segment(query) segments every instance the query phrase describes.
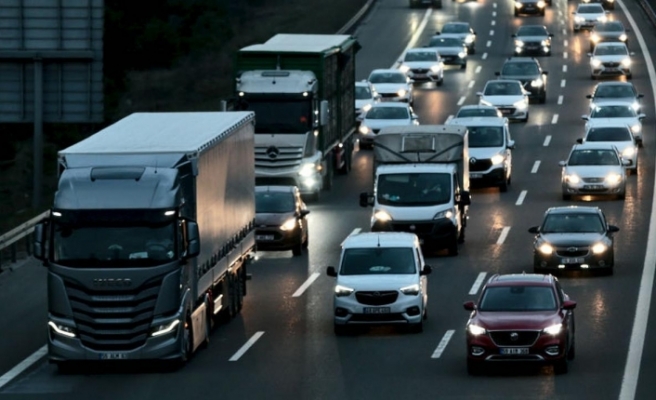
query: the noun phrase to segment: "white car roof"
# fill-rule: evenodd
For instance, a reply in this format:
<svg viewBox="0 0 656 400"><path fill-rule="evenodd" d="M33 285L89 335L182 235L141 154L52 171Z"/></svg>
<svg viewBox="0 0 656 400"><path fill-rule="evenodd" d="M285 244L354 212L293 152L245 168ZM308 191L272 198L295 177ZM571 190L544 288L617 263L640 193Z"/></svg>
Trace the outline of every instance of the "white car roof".
<svg viewBox="0 0 656 400"><path fill-rule="evenodd" d="M373 248L380 247L384 248L401 247L405 247L414 248L418 243L418 239L415 234L402 232L366 232L348 236L342 243L342 248L346 249L353 248Z"/></svg>
<svg viewBox="0 0 656 400"><path fill-rule="evenodd" d="M572 151L576 150L597 149L608 149L612 150L617 151L617 149L615 145L611 143L605 142L586 142L582 144L576 144L572 147Z"/></svg>
<svg viewBox="0 0 656 400"><path fill-rule="evenodd" d="M475 116L473 117L468 117L454 118L448 121L447 124L459 125L468 126L503 126L509 123L506 117L494 117L490 116L482 117Z"/></svg>
<svg viewBox="0 0 656 400"><path fill-rule="evenodd" d="M401 74L405 75L404 73L397 69L392 68L390 69L375 69L369 74L371 75L375 73L390 73Z"/></svg>

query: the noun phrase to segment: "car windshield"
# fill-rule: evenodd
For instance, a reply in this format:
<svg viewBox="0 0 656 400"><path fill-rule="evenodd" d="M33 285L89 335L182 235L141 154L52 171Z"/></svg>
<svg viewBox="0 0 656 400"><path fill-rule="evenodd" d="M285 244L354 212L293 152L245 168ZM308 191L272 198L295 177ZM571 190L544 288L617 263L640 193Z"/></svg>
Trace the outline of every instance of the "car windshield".
<svg viewBox="0 0 656 400"><path fill-rule="evenodd" d="M372 83L407 83L407 78L404 73L398 72L383 72L381 73L375 73L371 75L369 81Z"/></svg>
<svg viewBox="0 0 656 400"><path fill-rule="evenodd" d="M582 14L605 14L604 10L602 6L597 4L587 4L585 5L579 5L577 11L577 13Z"/></svg>
<svg viewBox="0 0 656 400"><path fill-rule="evenodd" d="M442 33L469 33L469 28L467 24L445 24L442 29Z"/></svg>
<svg viewBox="0 0 656 400"><path fill-rule="evenodd" d="M458 112L455 118L476 117L501 117L502 114L495 108L482 107L480 108L475 108L461 108Z"/></svg>
<svg viewBox="0 0 656 400"><path fill-rule="evenodd" d="M355 89L355 98L358 100L372 99L373 96L371 91L369 87L367 86L356 86Z"/></svg>
<svg viewBox="0 0 656 400"><path fill-rule="evenodd" d="M400 248L374 247L372 248L348 248L344 252L340 269L340 275L369 275L414 274L417 272L413 249L408 247Z"/></svg>
<svg viewBox="0 0 656 400"><path fill-rule="evenodd" d="M508 62L503 66L502 71L502 75L538 75L539 71L537 65L531 62Z"/></svg>
<svg viewBox="0 0 656 400"><path fill-rule="evenodd" d="M631 131L626 127L607 127L605 128L594 128L589 131L586 137L586 141L594 142L613 141L632 141L632 136Z"/></svg>
<svg viewBox="0 0 656 400"><path fill-rule="evenodd" d="M377 187L377 195L378 203L382 205L405 206L427 206L447 203L451 198L451 176L446 173L399 173L397 174L382 174L378 176Z"/></svg>
<svg viewBox="0 0 656 400"><path fill-rule="evenodd" d="M522 286L514 285L512 286L503 286L487 287L482 296L478 308L479 311L509 312L546 311L556 310L557 306L553 288L545 286Z"/></svg>
<svg viewBox="0 0 656 400"><path fill-rule="evenodd" d="M628 85L599 85L596 90L593 97L598 98L616 98L635 97L636 95L633 87Z"/></svg>
<svg viewBox="0 0 656 400"><path fill-rule="evenodd" d="M586 149L584 150L576 150L571 153L568 163L569 166L591 166L614 165L619 165L620 162L615 151L608 149Z"/></svg>
<svg viewBox="0 0 656 400"><path fill-rule="evenodd" d="M627 118L636 117L636 113L633 107L626 105L606 105L602 106L598 106L594 108L589 118Z"/></svg>
<svg viewBox="0 0 656 400"><path fill-rule="evenodd" d="M410 118L408 109L404 107L374 107L366 113L365 118L370 120L399 119L406 119L406 120Z"/></svg>
<svg viewBox="0 0 656 400"><path fill-rule="evenodd" d="M622 46L614 45L604 46L598 45L595 49L594 54L595 56L616 55L628 55L628 51L625 45L620 45Z"/></svg>
<svg viewBox="0 0 656 400"><path fill-rule="evenodd" d="M604 225L599 215L595 213L549 213L546 217L540 229L540 233L604 233Z"/></svg>
<svg viewBox="0 0 656 400"><path fill-rule="evenodd" d="M604 32L622 32L625 30L624 27L621 22L617 21L611 21L613 22L609 22L598 24L596 25L594 29L595 31Z"/></svg>
<svg viewBox="0 0 656 400"><path fill-rule="evenodd" d="M486 147L499 147L503 145L504 141L504 133L502 127L483 127L478 126L474 127L468 127L469 135L469 148Z"/></svg>
<svg viewBox="0 0 656 400"><path fill-rule="evenodd" d="M517 32L517 36L547 36L548 32L545 27L539 26L527 26L523 27L520 27Z"/></svg>
<svg viewBox="0 0 656 400"><path fill-rule="evenodd" d="M264 191L266 192L256 192L256 213L286 213L295 211L295 203L293 194L290 192Z"/></svg>
<svg viewBox="0 0 656 400"><path fill-rule="evenodd" d="M451 38L433 37L429 43L429 47L463 47L463 43L462 40L455 38Z"/></svg>
<svg viewBox="0 0 656 400"><path fill-rule="evenodd" d="M423 51L421 52L407 52L405 56L404 61L409 62L426 61L428 62L433 61L437 61L438 56L435 51L429 52L431 51Z"/></svg>
<svg viewBox="0 0 656 400"><path fill-rule="evenodd" d="M484 95L490 96L511 95L518 95L522 94L521 85L507 82L492 82L487 84L484 91Z"/></svg>

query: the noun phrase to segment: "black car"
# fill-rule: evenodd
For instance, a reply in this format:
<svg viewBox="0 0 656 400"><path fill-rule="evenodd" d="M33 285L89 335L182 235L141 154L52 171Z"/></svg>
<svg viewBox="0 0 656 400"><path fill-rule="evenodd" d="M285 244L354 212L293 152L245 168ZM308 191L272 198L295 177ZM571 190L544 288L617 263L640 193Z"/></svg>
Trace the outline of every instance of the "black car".
<svg viewBox="0 0 656 400"><path fill-rule="evenodd" d="M597 44L603 42L620 42L624 43L628 46L628 37L627 33L631 31L624 27L623 23L617 19L612 21L602 22L597 23L591 31L590 36L589 51L592 52Z"/></svg>
<svg viewBox="0 0 656 400"><path fill-rule="evenodd" d="M539 63L535 58L523 57L510 57L504 63L501 71L494 73L501 79L508 79L520 81L525 90L530 92L529 99L533 101L537 100L540 103L545 103L547 92L546 88L548 71L543 71Z"/></svg>
<svg viewBox="0 0 656 400"><path fill-rule="evenodd" d="M514 5L514 15L517 16L524 14L537 15L544 16L545 12L548 2L544 0L515 0Z"/></svg>
<svg viewBox="0 0 656 400"><path fill-rule="evenodd" d="M534 247L534 272L539 272L569 270L600 270L610 275L614 272L614 246L613 233L618 232L619 228L608 223L602 210L597 207L563 206L550 208L546 211L541 225L532 227L528 231L535 234Z"/></svg>
<svg viewBox="0 0 656 400"><path fill-rule="evenodd" d="M257 250L291 250L294 256L302 255L302 249L308 247L308 223L306 217L310 212L301 198L299 190L296 186L255 186L255 193L256 203L255 230Z"/></svg>
<svg viewBox="0 0 656 400"><path fill-rule="evenodd" d="M552 38L554 35L548 32L546 26L542 25L524 25L519 27L516 33L511 36L514 38L514 46L513 55L517 56L536 55L544 55L551 56Z"/></svg>

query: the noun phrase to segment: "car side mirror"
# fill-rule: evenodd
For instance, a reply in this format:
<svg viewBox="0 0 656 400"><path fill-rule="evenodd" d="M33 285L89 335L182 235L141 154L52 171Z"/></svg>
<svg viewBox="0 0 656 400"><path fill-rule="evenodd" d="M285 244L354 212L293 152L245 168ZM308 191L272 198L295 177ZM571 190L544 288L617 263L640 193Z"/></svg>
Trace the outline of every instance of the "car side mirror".
<svg viewBox="0 0 656 400"><path fill-rule="evenodd" d="M592 99L592 95L591 94L587 94L589 95L586 95L587 100L588 99Z"/></svg>
<svg viewBox="0 0 656 400"><path fill-rule="evenodd" d="M609 225L608 228L608 232L614 233L619 231L620 230L619 227L618 227L614 225Z"/></svg>
<svg viewBox="0 0 656 400"><path fill-rule="evenodd" d="M509 140L507 146L508 149L514 149L515 147L515 141L513 140Z"/></svg>
<svg viewBox="0 0 656 400"><path fill-rule="evenodd" d="M414 79L410 79L409 78L408 83L411 84L415 83L415 80Z"/></svg>
<svg viewBox="0 0 656 400"><path fill-rule="evenodd" d="M589 52L587 54L588 57L592 57L593 55L593 53Z"/></svg>
<svg viewBox="0 0 656 400"><path fill-rule="evenodd" d="M463 305L464 309L468 311L474 311L476 308L476 306L474 302L472 301L467 301L463 303Z"/></svg>
<svg viewBox="0 0 656 400"><path fill-rule="evenodd" d="M497 71L493 74L495 74L495 76L500 76L501 75L499 71Z"/></svg>
<svg viewBox="0 0 656 400"><path fill-rule="evenodd" d="M545 75L548 75L549 74L548 71L543 71L541 72Z"/></svg>
<svg viewBox="0 0 656 400"><path fill-rule="evenodd" d="M628 167L626 166L631 166L633 163L631 159L627 159L622 157L621 160L623 166Z"/></svg>
<svg viewBox="0 0 656 400"><path fill-rule="evenodd" d="M642 121L642 120L646 118L646 115L643 113L639 114L638 115L638 119Z"/></svg>
<svg viewBox="0 0 656 400"><path fill-rule="evenodd" d="M42 261L46 260L45 248L46 238L45 231L46 233L46 225L43 221L34 226L33 237L33 256L37 259Z"/></svg>
<svg viewBox="0 0 656 400"><path fill-rule="evenodd" d="M435 34L435 35L439 35L442 33L440 31L436 31Z"/></svg>
<svg viewBox="0 0 656 400"><path fill-rule="evenodd" d="M551 38L554 37L554 34L550 33L548 36Z"/></svg>
<svg viewBox="0 0 656 400"><path fill-rule="evenodd" d="M583 115L582 114L581 119L588 121L589 120L589 116L587 115Z"/></svg>
<svg viewBox="0 0 656 400"><path fill-rule="evenodd" d="M577 138L576 141L577 144L583 144L583 139L581 138Z"/></svg>
<svg viewBox="0 0 656 400"><path fill-rule="evenodd" d="M362 192L361 194L360 192L359 203L361 207L364 207L373 206L374 200L373 195L367 192Z"/></svg>
<svg viewBox="0 0 656 400"><path fill-rule="evenodd" d="M559 166L564 167L566 166L566 161L559 161Z"/></svg>
<svg viewBox="0 0 656 400"><path fill-rule="evenodd" d="M193 221L186 221L187 239L187 250L183 258L190 258L198 256L200 253L200 239L199 228L197 223Z"/></svg>
<svg viewBox="0 0 656 400"><path fill-rule="evenodd" d="M432 267L429 265L424 265L420 272L420 275L427 275L431 274L432 270Z"/></svg>
<svg viewBox="0 0 656 400"><path fill-rule="evenodd" d="M481 96L483 96L483 93L481 92L476 92L476 95L480 97Z"/></svg>
<svg viewBox="0 0 656 400"><path fill-rule="evenodd" d="M461 206L469 206L471 203L471 196L469 191L463 190L460 192L460 196L459 203Z"/></svg>
<svg viewBox="0 0 656 400"><path fill-rule="evenodd" d="M539 226L533 226L528 229L528 232L534 234L538 234L539 232Z"/></svg>
<svg viewBox="0 0 656 400"><path fill-rule="evenodd" d="M310 215L310 210L305 209L301 209L299 213L299 217L302 217L300 218L307 216L309 213Z"/></svg>
<svg viewBox="0 0 656 400"><path fill-rule="evenodd" d="M634 56L635 54L635 52L630 52L629 54L630 56Z"/></svg>
<svg viewBox="0 0 656 400"><path fill-rule="evenodd" d="M513 38L516 38L518 36L515 34L511 34L512 39Z"/></svg>
<svg viewBox="0 0 656 400"><path fill-rule="evenodd" d="M564 302L562 306L562 309L567 310L571 310L575 309L577 304L576 302L571 300L568 300Z"/></svg>
<svg viewBox="0 0 656 400"><path fill-rule="evenodd" d="M328 266L326 270L326 274L331 277L337 277L337 273L335 267L331 266Z"/></svg>
<svg viewBox="0 0 656 400"><path fill-rule="evenodd" d="M639 98L643 98L644 96L644 94L639 94L635 97Z"/></svg>

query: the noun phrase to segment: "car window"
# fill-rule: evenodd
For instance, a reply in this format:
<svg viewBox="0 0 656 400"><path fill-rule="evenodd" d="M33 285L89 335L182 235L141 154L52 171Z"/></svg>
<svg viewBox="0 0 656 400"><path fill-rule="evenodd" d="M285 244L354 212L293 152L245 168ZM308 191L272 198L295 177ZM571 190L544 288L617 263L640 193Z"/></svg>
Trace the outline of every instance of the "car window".
<svg viewBox="0 0 656 400"><path fill-rule="evenodd" d="M372 83L406 83L408 78L402 73L387 72L381 73L372 74L369 80Z"/></svg>
<svg viewBox="0 0 656 400"><path fill-rule="evenodd" d="M408 109L400 107L374 107L368 111L365 118L368 119L408 119L410 118Z"/></svg>
<svg viewBox="0 0 656 400"><path fill-rule="evenodd" d="M603 105L605 106L599 106L594 109L593 110L589 118L625 118L636 117L635 111L632 106L625 105L609 106Z"/></svg>
<svg viewBox="0 0 656 400"><path fill-rule="evenodd" d="M355 89L355 98L359 100L370 99L373 97L373 96L369 87L367 86L356 86Z"/></svg>
<svg viewBox="0 0 656 400"><path fill-rule="evenodd" d="M620 32L624 31L624 26L620 23L622 22L615 21L611 21L613 22L602 23L595 26L594 30L598 31L607 32Z"/></svg>
<svg viewBox="0 0 656 400"><path fill-rule="evenodd" d="M601 233L605 231L603 222L597 214L587 213L580 214L570 213L551 213L546 216L540 229L540 233Z"/></svg>
<svg viewBox="0 0 656 400"><path fill-rule="evenodd" d="M468 33L469 31L469 27L465 24L445 24L442 30L442 33Z"/></svg>
<svg viewBox="0 0 656 400"><path fill-rule="evenodd" d="M374 248L354 248L345 250L340 270L340 275L367 275L412 274L416 273L416 265L412 247L403 248L390 248L376 247Z"/></svg>
<svg viewBox="0 0 656 400"><path fill-rule="evenodd" d="M478 126L474 127L468 127L469 133L469 148L486 147L499 147L503 145L504 141L504 133L502 127L483 127Z"/></svg>
<svg viewBox="0 0 656 400"><path fill-rule="evenodd" d="M632 86L626 85L599 85L593 96L596 98L613 98L632 97L636 97L635 92Z"/></svg>
<svg viewBox="0 0 656 400"><path fill-rule="evenodd" d="M568 163L569 166L591 166L614 165L619 165L620 162L616 152L608 149L585 149L583 150L576 150L571 153Z"/></svg>
<svg viewBox="0 0 656 400"><path fill-rule="evenodd" d="M497 109L493 108L461 108L458 112L455 118L476 117L500 117L501 115Z"/></svg>
<svg viewBox="0 0 656 400"><path fill-rule="evenodd" d="M280 213L293 212L296 210L296 206L292 192L256 192L256 213Z"/></svg>
<svg viewBox="0 0 656 400"><path fill-rule="evenodd" d="M599 46L595 47L594 56L614 55L628 55L628 51L626 46L616 46L613 45L609 46Z"/></svg>
<svg viewBox="0 0 656 400"><path fill-rule="evenodd" d="M557 305L554 293L551 287L541 286L506 286L496 287L486 287L478 307L478 311L501 311L514 312L531 311L542 311L555 310Z"/></svg>
<svg viewBox="0 0 656 400"><path fill-rule="evenodd" d="M546 36L549 34L548 33L545 27L532 26L528 26L526 27L520 27L517 32L517 36Z"/></svg>
<svg viewBox="0 0 656 400"><path fill-rule="evenodd" d="M631 141L632 135L629 129L624 127L609 127L607 128L594 128L589 131L586 137L586 141L596 142L605 141Z"/></svg>
<svg viewBox="0 0 656 400"><path fill-rule="evenodd" d="M539 72L537 65L535 63L523 62L510 62L503 65L502 71L502 75L537 75Z"/></svg>
<svg viewBox="0 0 656 400"><path fill-rule="evenodd" d="M463 47L463 42L459 39L455 38L451 38L433 37L429 43L429 47Z"/></svg>
<svg viewBox="0 0 656 400"><path fill-rule="evenodd" d="M585 5L579 5L577 11L578 13L587 14L593 14L597 13L599 14L603 14L605 13L602 6L601 5L593 4L587 4Z"/></svg>
<svg viewBox="0 0 656 400"><path fill-rule="evenodd" d="M505 82L493 82L487 84L485 88L484 94L489 96L508 95L517 95L521 94L521 89L519 85L513 83Z"/></svg>

